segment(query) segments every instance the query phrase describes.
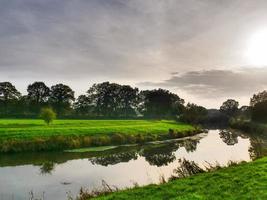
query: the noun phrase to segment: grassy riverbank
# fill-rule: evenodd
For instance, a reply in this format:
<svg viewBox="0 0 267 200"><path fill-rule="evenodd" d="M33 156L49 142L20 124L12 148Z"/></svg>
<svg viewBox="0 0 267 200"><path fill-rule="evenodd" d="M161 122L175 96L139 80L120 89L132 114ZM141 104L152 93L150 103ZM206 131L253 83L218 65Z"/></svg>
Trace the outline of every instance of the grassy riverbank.
<svg viewBox="0 0 267 200"><path fill-rule="evenodd" d="M252 134L267 135L267 124L263 123L260 123L247 120L248 121L239 120L235 120L231 122L230 125L232 128L241 130L242 131Z"/></svg>
<svg viewBox="0 0 267 200"><path fill-rule="evenodd" d="M187 178L171 181L169 183L158 185L151 185L143 187L116 192L109 195L96 198L94 199L100 200L125 199L129 200L142 199L147 199L160 200L165 199L188 200L213 199L222 200L226 199L230 200L243 199L267 199L267 157L249 163L241 164L237 166L233 166L212 172L195 175Z"/></svg>
<svg viewBox="0 0 267 200"><path fill-rule="evenodd" d="M64 149L97 146L113 145L139 143L143 143L147 141L152 141L189 136L202 131L189 125L168 120L55 120L53 124L49 126L45 125L42 120L11 120L0 120L0 152L12 152L33 151L56 150L60 150Z"/></svg>

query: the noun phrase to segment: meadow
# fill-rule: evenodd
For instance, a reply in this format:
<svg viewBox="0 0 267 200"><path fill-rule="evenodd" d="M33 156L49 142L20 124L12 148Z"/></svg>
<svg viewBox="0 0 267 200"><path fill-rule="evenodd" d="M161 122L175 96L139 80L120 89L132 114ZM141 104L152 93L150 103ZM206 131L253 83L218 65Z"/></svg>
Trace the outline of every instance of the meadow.
<svg viewBox="0 0 267 200"><path fill-rule="evenodd" d="M216 171L198 174L190 177L171 181L167 183L159 185L151 185L143 187L139 187L118 192L113 193L109 195L100 197L93 199L102 200L125 199L131 200L140 199L151 199L155 200L170 199L183 200L188 199L192 200L213 199L222 200L227 199L231 200L242 199L267 199L267 198L267 157L248 163L244 163L239 165L221 169Z"/></svg>
<svg viewBox="0 0 267 200"><path fill-rule="evenodd" d="M201 130L190 125L168 120L56 120L49 126L45 124L42 120L22 119L2 119L0 122L0 152L38 151L49 150L59 150L71 148L74 148L120 144L135 143L142 143L148 141L176 138L192 135L201 131Z"/></svg>

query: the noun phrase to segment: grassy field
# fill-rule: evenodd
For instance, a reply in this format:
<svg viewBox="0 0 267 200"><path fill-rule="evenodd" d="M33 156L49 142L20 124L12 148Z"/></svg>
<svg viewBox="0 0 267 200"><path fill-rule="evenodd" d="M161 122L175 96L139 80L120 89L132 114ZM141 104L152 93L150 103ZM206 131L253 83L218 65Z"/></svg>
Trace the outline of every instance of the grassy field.
<svg viewBox="0 0 267 200"><path fill-rule="evenodd" d="M55 120L49 127L41 120L28 120L2 119L0 122L0 152L13 152L32 150L54 150L70 148L75 148L116 144L139 143L156 140L181 137L194 134L200 131L189 125L166 120L87 120Z"/></svg>
<svg viewBox="0 0 267 200"><path fill-rule="evenodd" d="M165 199L172 200L214 200L212 199L221 200L226 200L253 199L257 200L267 199L267 157L265 157L256 161L218 170L213 172L205 173L200 174L179 180L175 180L165 184L159 185L153 185L116 192L107 196L99 197L94 199L101 200L120 200L125 199L130 200L143 199L160 200Z"/></svg>

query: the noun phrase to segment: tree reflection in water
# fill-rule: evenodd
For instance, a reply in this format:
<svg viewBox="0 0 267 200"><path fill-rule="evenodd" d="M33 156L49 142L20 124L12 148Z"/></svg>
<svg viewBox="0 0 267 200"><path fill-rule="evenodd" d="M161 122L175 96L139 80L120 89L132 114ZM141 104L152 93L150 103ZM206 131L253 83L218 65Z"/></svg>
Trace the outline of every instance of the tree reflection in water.
<svg viewBox="0 0 267 200"><path fill-rule="evenodd" d="M189 139L187 140L185 140L180 143L180 146L185 148L185 149L187 153L196 151L197 147L197 145L199 142L199 140L195 140Z"/></svg>
<svg viewBox="0 0 267 200"><path fill-rule="evenodd" d="M96 164L104 166L113 165L114 165L121 162L127 162L131 160L136 160L138 157L138 155L136 151L132 151L128 152L123 152L111 154L106 156L102 156L90 158L89 159L90 162L95 165Z"/></svg>
<svg viewBox="0 0 267 200"><path fill-rule="evenodd" d="M144 157L145 157L145 159L150 165L154 165L158 167L162 166L167 165L175 160L176 158L174 154L175 151L178 150L179 147L180 146L175 143L173 144L162 144L157 147L148 147L144 148L140 155Z"/></svg>
<svg viewBox="0 0 267 200"><path fill-rule="evenodd" d="M55 163L50 161L46 162L44 162L40 168L40 172L42 175L51 174L52 174L52 170L53 171L55 167Z"/></svg>
<svg viewBox="0 0 267 200"><path fill-rule="evenodd" d="M126 149L121 149L119 148L117 152L113 152L107 155L105 154L94 157L88 159L92 164L96 164L104 166L113 165L122 162L127 162L131 160L136 160L140 156L144 157L147 162L151 165L159 167L161 166L165 166L172 162L176 159L175 153L180 147L184 147L187 152L194 152L197 148L197 144L199 143L199 139L187 139L187 140L168 142L167 143L153 144L135 147L129 147Z"/></svg>
<svg viewBox="0 0 267 200"><path fill-rule="evenodd" d="M250 143L251 145L249 149L249 154L251 159L254 160L256 159L267 155L267 144L266 140L263 139L258 137L251 137L250 139Z"/></svg>
<svg viewBox="0 0 267 200"><path fill-rule="evenodd" d="M239 135L237 133L226 130L221 130L219 133L220 137L224 143L226 143L228 145L234 145L238 143L238 137Z"/></svg>

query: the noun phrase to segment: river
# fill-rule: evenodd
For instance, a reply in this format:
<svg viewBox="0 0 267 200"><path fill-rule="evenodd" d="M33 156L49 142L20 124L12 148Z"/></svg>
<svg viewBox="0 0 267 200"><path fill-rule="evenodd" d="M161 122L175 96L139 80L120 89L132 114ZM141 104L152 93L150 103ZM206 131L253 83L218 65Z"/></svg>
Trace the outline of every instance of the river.
<svg viewBox="0 0 267 200"><path fill-rule="evenodd" d="M103 180L111 186L115 186L119 188L131 187L135 184L142 185L146 185L152 183L158 183L161 176L167 179L173 174L173 170L179 166L179 159L183 158L195 162L201 166L218 163L225 166L230 161L249 161L266 154L267 144L267 140L257 136L251 136L240 133L223 130L209 130L208 133L204 133L183 139L152 143L143 145L131 146L123 146L101 152L68 153L66 152L46 152L38 153L0 154L0 200L22 200L29 199L31 191L34 194L35 198L65 200L67 199L67 194L74 196L77 195L81 187L91 189L100 187Z"/></svg>

